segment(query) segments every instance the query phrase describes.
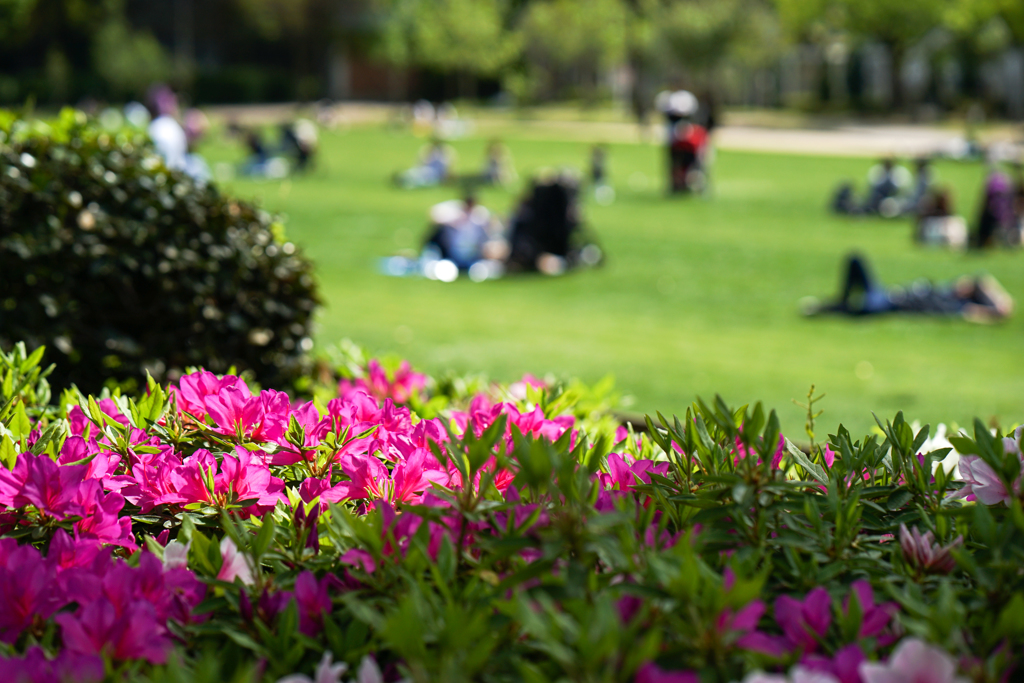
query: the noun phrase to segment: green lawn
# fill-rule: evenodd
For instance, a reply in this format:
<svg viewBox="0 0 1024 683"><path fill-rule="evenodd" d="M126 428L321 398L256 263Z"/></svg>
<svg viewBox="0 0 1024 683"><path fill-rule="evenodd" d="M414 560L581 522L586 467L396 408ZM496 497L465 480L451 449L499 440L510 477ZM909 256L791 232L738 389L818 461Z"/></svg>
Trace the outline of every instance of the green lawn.
<svg viewBox="0 0 1024 683"><path fill-rule="evenodd" d="M317 341L321 347L347 337L375 352L400 354L425 371L485 372L495 379L511 380L525 373L571 375L593 382L611 372L620 390L636 399L630 410L680 412L697 395L721 394L732 404L761 400L778 410L785 430L799 437L804 415L790 400L803 397L812 382L825 393L823 424L831 430L841 421L858 433L873 425L871 411L885 417L902 408L910 419L966 423L975 416L1011 423L1024 419L1024 311L1003 325L981 326L954 319L891 317L867 320L801 318L797 304L804 295L830 296L837 288L842 257L853 248L865 252L882 280L892 285L923 277L939 280L977 271L990 271L1024 305L1024 274L1019 253L963 255L914 246L908 221L846 220L832 217L824 210L828 196L840 178L855 178L862 186L868 160L730 152L718 152L713 197L666 199L661 190L661 149L647 144L612 144L608 162L619 197L611 207L586 203L586 218L601 238L609 259L604 268L557 278L527 277L477 284L462 280L452 284L385 277L376 272L378 258L419 244L430 204L454 197L454 189L399 191L388 184L390 173L411 163L423 142L409 134L371 127L324 134L319 167L312 175L281 182L232 181L226 185L232 193L260 199L266 208L287 214L287 232L317 264L324 305ZM584 142L541 141L509 124L504 133L522 179L543 166L583 166L590 147ZM982 166L949 164L938 165L939 180L954 187L957 208L973 218L983 174ZM462 171L475 171L483 162L484 137L455 141ZM517 198L514 191L484 190L481 202L505 216ZM211 161L240 160L242 149L216 142L205 149Z"/></svg>

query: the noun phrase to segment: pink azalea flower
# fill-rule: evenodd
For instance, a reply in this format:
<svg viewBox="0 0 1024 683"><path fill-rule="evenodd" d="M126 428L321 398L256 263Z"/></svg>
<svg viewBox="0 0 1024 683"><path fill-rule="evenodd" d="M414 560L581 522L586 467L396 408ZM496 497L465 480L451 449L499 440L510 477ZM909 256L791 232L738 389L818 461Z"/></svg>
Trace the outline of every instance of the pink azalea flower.
<svg viewBox="0 0 1024 683"><path fill-rule="evenodd" d="M30 546L18 547L14 539L3 539L2 551L3 555L0 570L0 641L14 643L23 631L31 626L36 619L44 620L48 618L62 606L64 600L61 591L54 589L54 573L36 550Z"/></svg>
<svg viewBox="0 0 1024 683"><path fill-rule="evenodd" d="M735 639L735 644L739 648L764 654L775 657L780 656L786 652L781 639L755 630L766 609L765 604L759 600L754 600L738 611L734 611L730 608L725 608L716 621L716 630L722 634L731 633ZM727 570L728 575L732 570Z"/></svg>
<svg viewBox="0 0 1024 683"><path fill-rule="evenodd" d="M219 428L221 432L230 435L235 434L237 429L248 431L256 422L260 416L261 404L258 397L252 396L247 387L230 386L223 389L216 394L207 397L205 403L210 417Z"/></svg>
<svg viewBox="0 0 1024 683"><path fill-rule="evenodd" d="M510 448L512 444L511 438L513 425L524 435L534 438L542 437L554 442L575 425L575 419L571 416L561 416L550 419L546 418L539 406L527 413L521 413L514 404L506 403L492 404L483 396L478 396L472 399L468 413L454 413L452 417L458 428L463 434L471 426L478 437L503 414L507 416L506 437Z"/></svg>
<svg viewBox="0 0 1024 683"><path fill-rule="evenodd" d="M761 463L760 458L755 451L747 448L737 436L735 443L735 456L734 463L737 464L742 460L754 456L758 456L757 463ZM780 435L772 461L772 469L779 469L786 451L785 446L785 438Z"/></svg>
<svg viewBox="0 0 1024 683"><path fill-rule="evenodd" d="M829 674L842 683L862 683L859 671L859 665L866 659L862 650L857 644L852 644L838 650L831 659L821 655L805 655L799 663L808 670Z"/></svg>
<svg viewBox="0 0 1024 683"><path fill-rule="evenodd" d="M631 456L612 453L607 456L608 474L602 473L598 475L602 485L609 490L615 490L623 494L633 489L640 482L650 484L652 473L662 476L668 476L670 464L666 462L658 462L646 459L634 460Z"/></svg>
<svg viewBox="0 0 1024 683"><path fill-rule="evenodd" d="M117 660L144 659L154 664L164 664L171 644L166 635L166 630L159 622L153 606L146 601L134 601L120 615L112 603L104 597L99 597L74 613L60 613L54 619L61 627L63 643L68 650L85 655L107 655Z"/></svg>
<svg viewBox="0 0 1024 683"><path fill-rule="evenodd" d="M340 484L322 494L323 499L332 502L338 502L348 499L378 499L390 502L407 502L419 498L420 494L430 486L431 481L447 484L448 476L440 471L426 468L428 452L418 448L408 460L397 463L391 471L375 457L369 456L343 458L341 464L342 471L352 480Z"/></svg>
<svg viewBox="0 0 1024 683"><path fill-rule="evenodd" d="M365 550L354 548L344 553L339 559L339 561L350 566L356 567L368 574L372 574L376 570L376 565L371 554Z"/></svg>
<svg viewBox="0 0 1024 683"><path fill-rule="evenodd" d="M635 679L635 683L700 683L700 678L696 673L689 671L671 671L662 669L652 662L647 662L638 669Z"/></svg>
<svg viewBox="0 0 1024 683"><path fill-rule="evenodd" d="M931 531L927 531L922 535L916 526L911 531L901 522L900 529L900 543L903 556L909 565L927 573L947 574L955 568L956 563L950 551L963 544L963 536L958 536L949 546L943 546L934 540L934 536Z"/></svg>
<svg viewBox="0 0 1024 683"><path fill-rule="evenodd" d="M80 513L75 499L87 468L83 466L60 466L47 456L43 455L36 456L29 453L20 454L12 471L0 467L0 504L15 508L34 506L42 513L59 520Z"/></svg>
<svg viewBox="0 0 1024 683"><path fill-rule="evenodd" d="M140 507L143 513L147 513L157 506L167 504L185 504L203 501L212 502L210 493L206 490L205 473L212 468L216 472L217 465L215 457L204 449L199 449L182 463L178 455L167 451L145 456L133 465L127 474L114 476L104 481L107 488L119 491L129 502Z"/></svg>
<svg viewBox="0 0 1024 683"><path fill-rule="evenodd" d="M898 646L887 663L863 662L859 670L864 683L967 683L967 679L956 675L957 667L955 660L948 653L917 638L905 638Z"/></svg>
<svg viewBox="0 0 1024 683"><path fill-rule="evenodd" d="M138 549L132 533L131 518L118 516L124 505L124 498L117 492L104 493L98 480L90 479L81 483L76 492L76 499L82 519L74 523L76 537L86 539L94 539L105 543L122 546L131 550Z"/></svg>
<svg viewBox="0 0 1024 683"><path fill-rule="evenodd" d="M221 540L220 549L222 560L222 564L216 578L219 580L231 583L237 580L246 585L254 585L254 580L251 569L245 556L239 552L236 545L230 537L226 536Z"/></svg>
<svg viewBox="0 0 1024 683"><path fill-rule="evenodd" d="M83 477L101 479L114 474L121 461L121 456L116 453L100 451L95 440L87 443L81 436L70 436L65 440L56 463L63 466L84 460L90 456L94 457L85 465L86 469Z"/></svg>
<svg viewBox="0 0 1024 683"><path fill-rule="evenodd" d="M10 683L99 683L105 678L104 665L102 658L62 650L53 660L47 659L42 649L38 646L31 646L23 657L0 658L0 668L4 673L4 679Z"/></svg>
<svg viewBox="0 0 1024 683"><path fill-rule="evenodd" d="M102 548L100 543L93 539L76 539L63 530L57 530L51 540L47 554L47 561L58 571L78 567L90 567L100 555Z"/></svg>
<svg viewBox="0 0 1024 683"><path fill-rule="evenodd" d="M869 582L861 579L853 583L851 587L859 602L862 615L862 622L858 637L860 638L875 637L887 626L892 617L899 609L897 603L889 602L876 605L874 601L873 591ZM843 607L844 614L849 612L850 596L844 600Z"/></svg>
<svg viewBox="0 0 1024 683"><path fill-rule="evenodd" d="M831 623L832 615L831 598L824 588L818 587L809 592L802 602L788 596L780 596L775 603L775 618L792 647L802 649L807 652L814 652L818 646L818 638L825 635Z"/></svg>
<svg viewBox="0 0 1024 683"><path fill-rule="evenodd" d="M426 375L414 372L407 361L403 361L390 380L384 369L376 359L371 359L368 363L365 377L352 380L342 379L339 383L339 396L346 397L352 393L362 391L380 400L391 399L396 403L407 403L412 396L420 394L426 385Z"/></svg>
<svg viewBox="0 0 1024 683"><path fill-rule="evenodd" d="M89 425L92 425L91 430L94 437L98 429L91 421L91 420L80 407L76 405L71 407L68 411L68 418L71 429L71 434L77 436L82 436ZM129 424L128 418L121 414L119 409L114 401L108 398L97 401L97 405L104 414L112 418L120 424L125 425Z"/></svg>
<svg viewBox="0 0 1024 683"><path fill-rule="evenodd" d="M952 496L951 499L965 498L969 500L977 500L986 505L994 505L1000 503L1008 505L1014 496L1020 496L1020 476L1015 480L1011 494L993 469L983 460L979 456L965 455L959 459L959 472L966 485ZM1022 472L1024 472L1024 460L1022 460Z"/></svg>
<svg viewBox="0 0 1024 683"><path fill-rule="evenodd" d="M303 571L296 577L294 596L298 604L300 621L299 628L301 632L310 637L314 637L320 632L323 622L323 614L331 612L332 604L328 591L328 583L326 579L318 583L312 573L308 571Z"/></svg>
<svg viewBox="0 0 1024 683"><path fill-rule="evenodd" d="M226 453L220 463L220 472L215 477L215 494L226 497L230 493L236 494L239 500L255 500L254 506L261 512L270 511L279 500L287 502L284 492L284 481L272 476L269 469L262 459L242 447L236 447L234 456Z"/></svg>
<svg viewBox="0 0 1024 683"><path fill-rule="evenodd" d="M171 393L175 395L178 409L191 415L200 420L205 419L208 414L206 399L211 396L216 396L224 389L235 387L245 394L252 394L242 379L230 375L219 378L209 371L202 371L183 376L179 381L179 387L170 387Z"/></svg>

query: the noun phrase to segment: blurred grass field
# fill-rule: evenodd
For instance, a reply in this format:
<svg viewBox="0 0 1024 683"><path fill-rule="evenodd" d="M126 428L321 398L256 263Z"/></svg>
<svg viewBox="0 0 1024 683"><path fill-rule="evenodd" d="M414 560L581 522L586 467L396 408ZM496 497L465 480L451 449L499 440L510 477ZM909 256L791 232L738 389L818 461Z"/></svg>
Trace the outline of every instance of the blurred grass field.
<svg viewBox="0 0 1024 683"><path fill-rule="evenodd" d="M844 256L853 249L867 255L877 276L887 284L902 284L923 276L939 281L985 270L998 278L1021 306L1024 302L1023 254L1008 251L966 255L914 246L909 220L843 219L826 213L827 198L842 178L855 180L861 193L870 160L719 151L713 169L713 191L707 199L664 197L661 149L651 144L609 144L609 171L618 196L611 206L598 206L588 195L584 216L599 236L608 258L605 267L557 278L529 276L475 284L464 279L452 284L378 275L378 258L418 246L426 228L426 210L434 203L457 196L457 187L402 191L390 186L390 174L412 164L424 140L374 125L323 134L317 168L308 175L281 181L232 180L223 184L227 190L287 216L287 234L315 261L323 300L317 343L321 349L347 336L373 352L399 354L424 371L484 372L494 379L513 380L525 373L576 376L592 383L611 373L620 392L635 398L629 411L679 413L698 395L710 398L717 392L734 405L761 400L778 411L786 432L801 437L805 413L791 401L804 398L812 382L825 394L819 434L844 423L857 435L873 426L872 410L882 418L902 409L911 420L968 424L974 416L1007 424L1024 420L1024 310L1002 325L982 326L955 319L892 316L875 319L802 318L798 303L804 295L831 296L837 291ZM543 167L585 167L590 144L573 136L573 141L552 141L521 133L512 121L500 129L523 181ZM938 181L953 188L956 209L973 221L984 175L983 166L939 162ZM476 172L482 165L487 138L479 136L455 141L460 173ZM498 214L507 217L519 189L483 189L479 200ZM213 164L242 160L241 145L218 138L202 149Z"/></svg>

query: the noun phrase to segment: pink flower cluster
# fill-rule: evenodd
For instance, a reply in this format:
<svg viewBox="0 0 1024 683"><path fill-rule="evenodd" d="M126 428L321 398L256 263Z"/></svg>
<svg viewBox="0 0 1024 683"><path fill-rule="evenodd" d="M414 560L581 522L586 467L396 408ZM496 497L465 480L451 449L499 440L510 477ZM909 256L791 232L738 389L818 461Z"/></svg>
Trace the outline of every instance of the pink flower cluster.
<svg viewBox="0 0 1024 683"><path fill-rule="evenodd" d="M87 672L103 671L102 656L118 660L143 659L153 663L163 663L172 643L167 627L168 619L187 624L194 619L192 610L205 596L205 586L186 568L166 568L152 553L142 553L136 567L116 559L95 540L75 540L64 531L57 531L45 557L32 546L19 546L14 539L0 539L0 641L14 643L23 632L40 633L50 618L60 627L65 659L49 662L31 650L24 659L9 665L41 672L37 676L26 672L28 680L47 680L46 670L60 671L64 665ZM88 675L80 680L92 680Z"/></svg>
<svg viewBox="0 0 1024 683"><path fill-rule="evenodd" d="M365 376L353 380L343 379L339 382L339 395L344 397L355 391L363 392L379 400L389 399L399 404L408 402L412 397L420 395L426 385L426 375L414 372L407 361L403 361L390 378L388 374L376 359L372 359L368 362Z"/></svg>
<svg viewBox="0 0 1024 683"><path fill-rule="evenodd" d="M1014 498L1021 498L1021 483L1024 478L1024 452L1022 452L1022 441L1024 441L1024 427L1019 427L1012 437L1007 437L1002 440L1004 454L1016 456L1020 462L1020 473L1015 479L1009 489L990 465L977 455L964 455L959 458L959 472L966 485L952 497L972 501L976 500L986 505L995 505L1001 503L1008 506Z"/></svg>
<svg viewBox="0 0 1024 683"><path fill-rule="evenodd" d="M22 453L11 471L0 466L0 504L9 511L3 516L8 523L21 523L30 515L37 515L41 518L71 522L76 538L91 539L132 549L137 547L133 538L130 518L117 516L125 503L121 494L104 492L101 481L90 476L108 467L105 459L82 465L62 465L46 456ZM73 437L66 440L60 456L61 461L77 461L87 450L81 437Z"/></svg>

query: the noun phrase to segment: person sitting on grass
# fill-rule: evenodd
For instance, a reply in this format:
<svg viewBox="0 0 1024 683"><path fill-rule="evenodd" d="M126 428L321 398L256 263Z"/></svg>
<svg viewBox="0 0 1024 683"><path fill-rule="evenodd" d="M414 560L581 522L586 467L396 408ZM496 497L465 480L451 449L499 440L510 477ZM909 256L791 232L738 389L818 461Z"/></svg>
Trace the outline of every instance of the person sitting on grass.
<svg viewBox="0 0 1024 683"><path fill-rule="evenodd" d="M994 162L990 161L989 170L985 182L980 212L976 229L971 236L971 246L978 249L994 246L998 243L1012 244L1015 220L1014 209L1014 189L1010 179Z"/></svg>
<svg viewBox="0 0 1024 683"><path fill-rule="evenodd" d="M888 313L909 313L939 315L959 315L969 321L981 323L994 322L1009 317L1014 309L1013 299L992 276L963 276L951 283L938 285L925 280L918 280L905 287L885 287L872 277L864 258L853 254L848 258L839 298L824 305L812 299L805 302L803 308L806 316L833 313L854 316L864 316Z"/></svg>
<svg viewBox="0 0 1024 683"><path fill-rule="evenodd" d="M910 173L902 166L897 166L892 158L886 158L870 170L868 175L869 185L869 192L864 208L864 214L878 214L888 218L898 216L901 212L899 196L910 183Z"/></svg>
<svg viewBox="0 0 1024 683"><path fill-rule="evenodd" d="M499 140L492 140L488 145L485 152L484 165L479 174L459 176L458 181L467 192L477 187L484 186L506 186L516 179L516 171L508 148Z"/></svg>
<svg viewBox="0 0 1024 683"><path fill-rule="evenodd" d="M918 206L915 230L915 241L921 244L947 246L958 248L966 248L968 233L967 224L963 217L956 215L953 209L951 191L944 187L934 187L924 196Z"/></svg>
<svg viewBox="0 0 1024 683"><path fill-rule="evenodd" d="M431 208L430 215L432 227L423 251L434 251L439 259L451 261L461 271L469 271L476 263L486 260L502 260L507 252L502 235L502 226L492 216L488 209L478 204L474 196L468 194L463 201L455 200L440 203Z"/></svg>
<svg viewBox="0 0 1024 683"><path fill-rule="evenodd" d="M451 176L451 170L454 160L454 151L439 139L435 139L421 153L421 160L419 165L394 175L395 184L405 189L437 186L449 180Z"/></svg>

